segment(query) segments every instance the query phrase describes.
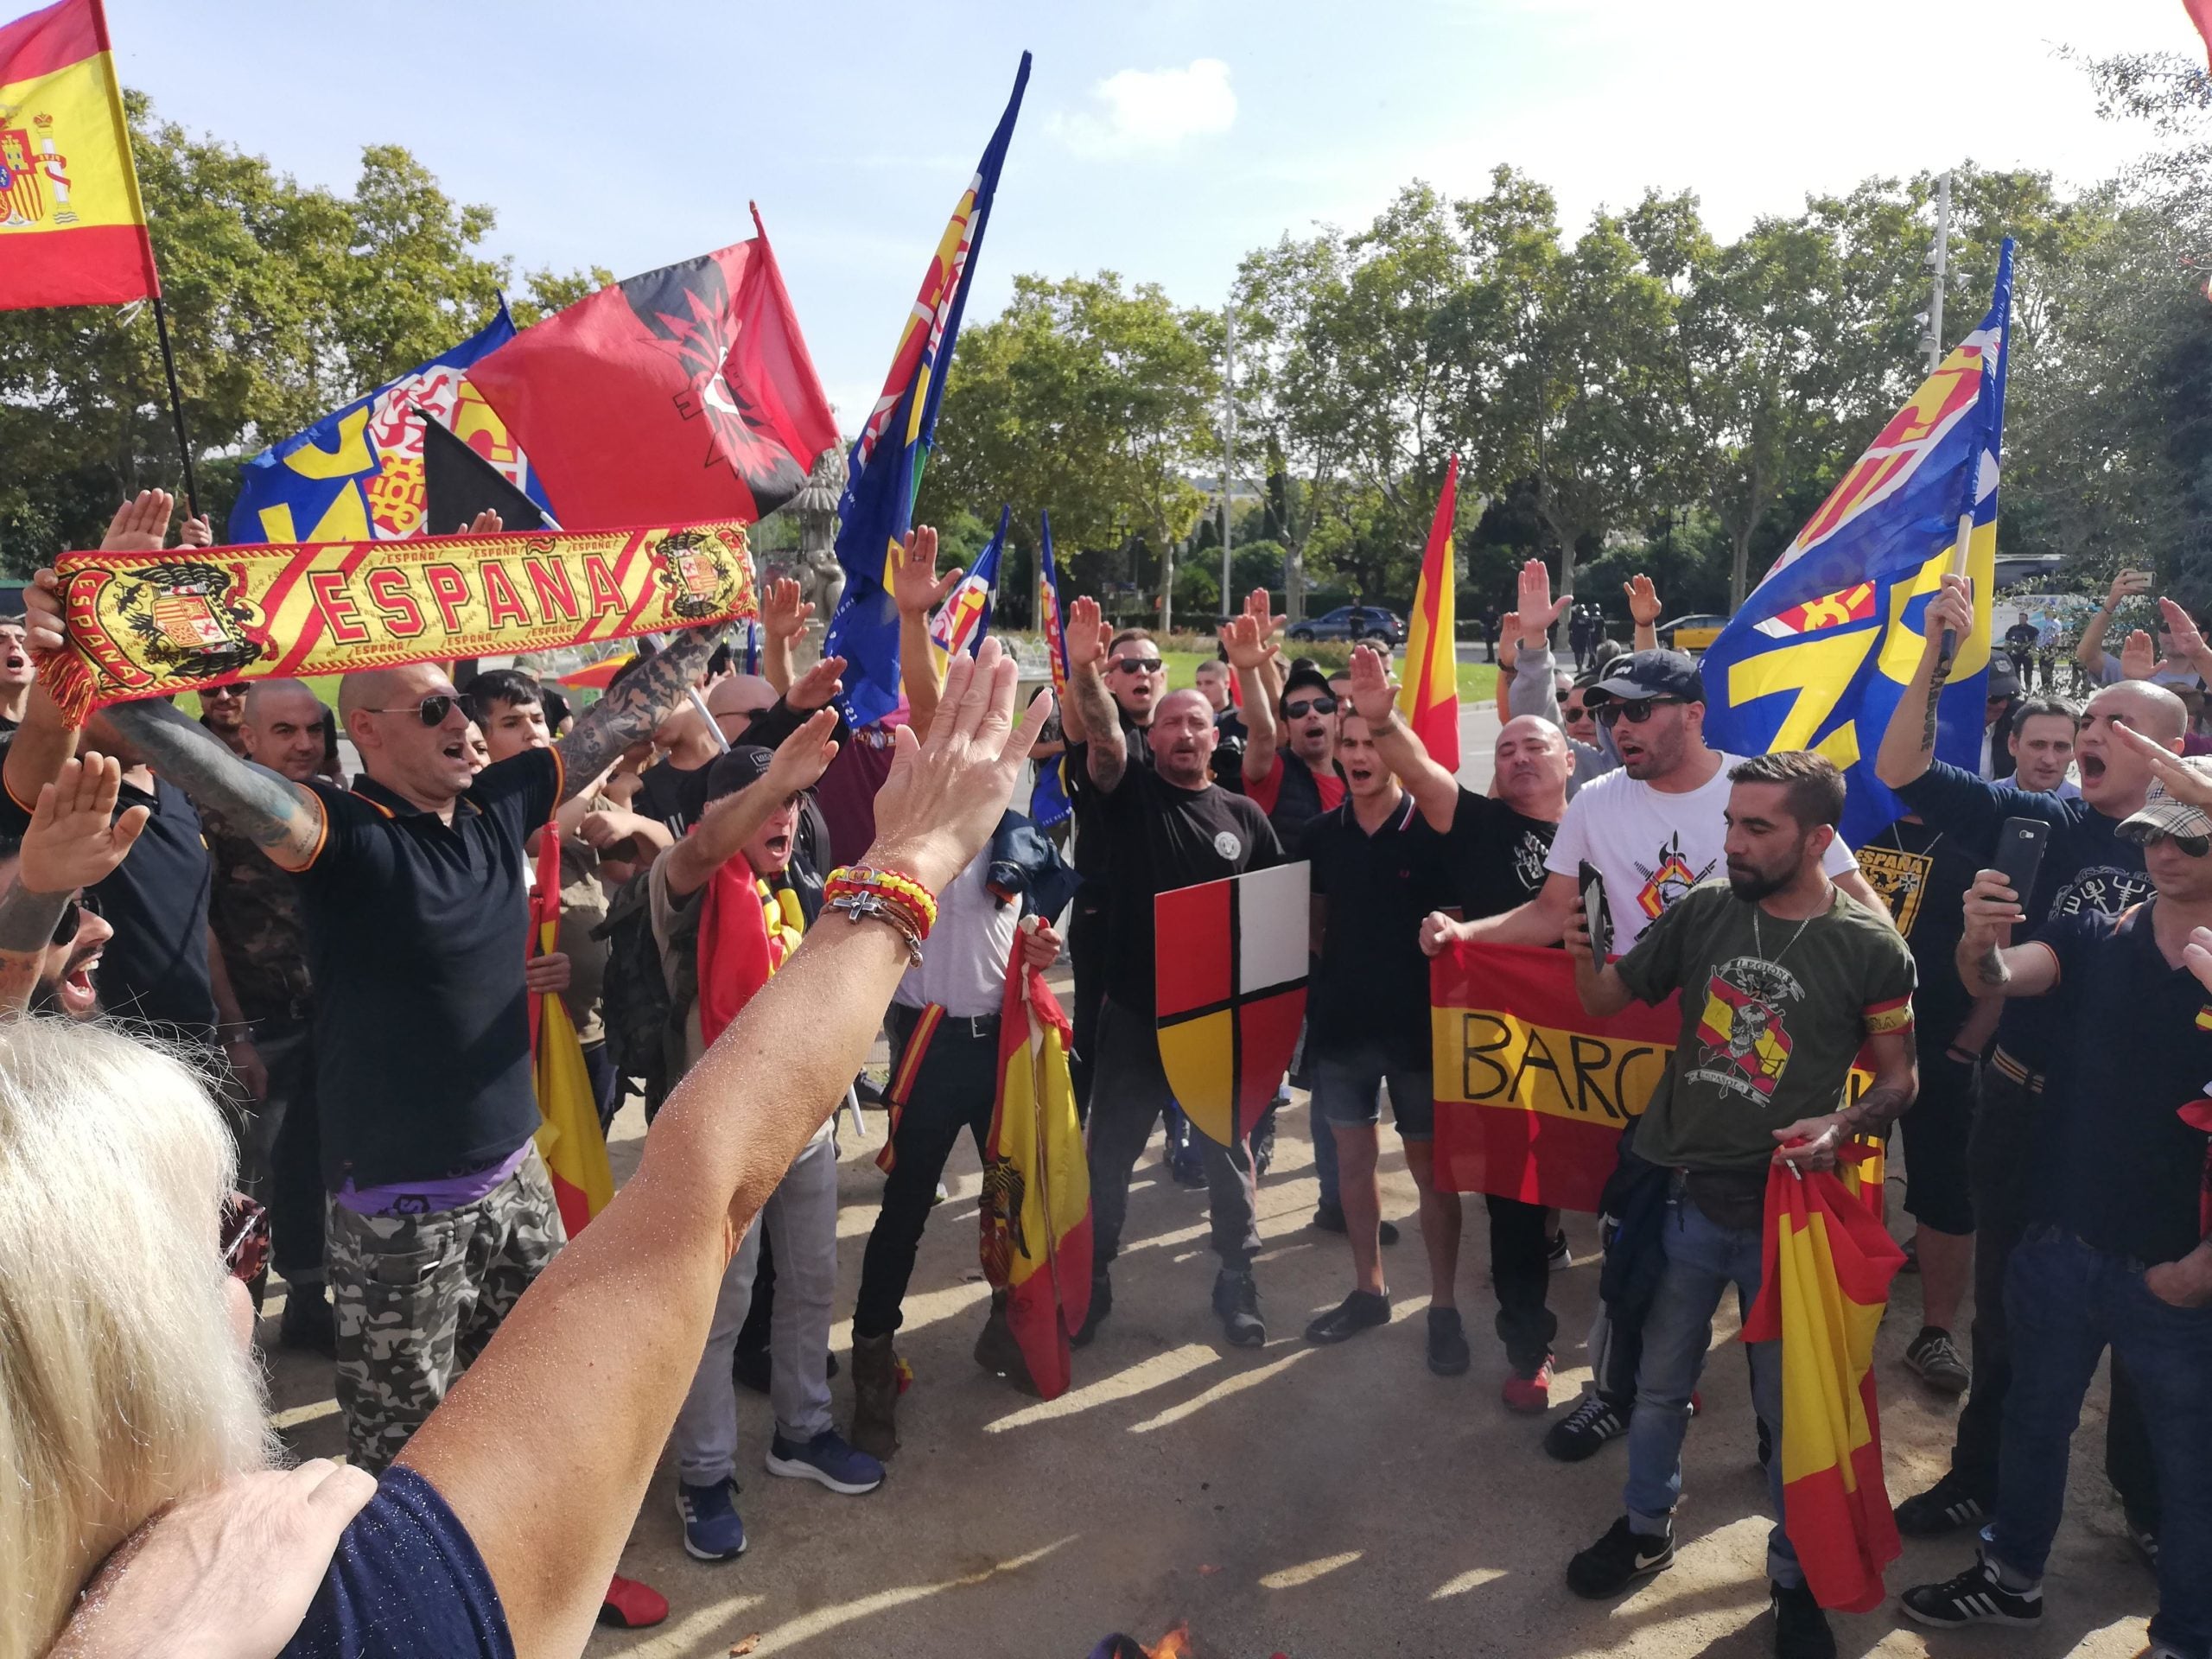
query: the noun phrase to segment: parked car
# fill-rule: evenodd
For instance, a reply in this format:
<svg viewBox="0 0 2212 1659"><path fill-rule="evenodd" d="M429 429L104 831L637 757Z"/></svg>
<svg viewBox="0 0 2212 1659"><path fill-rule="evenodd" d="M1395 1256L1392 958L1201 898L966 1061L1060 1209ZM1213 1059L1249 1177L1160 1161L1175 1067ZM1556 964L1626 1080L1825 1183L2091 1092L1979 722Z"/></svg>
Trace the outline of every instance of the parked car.
<svg viewBox="0 0 2212 1659"><path fill-rule="evenodd" d="M1404 642L1406 626L1403 620L1387 609L1375 607L1346 606L1338 607L1319 617L1306 619L1288 627L1288 637L1294 641L1380 639L1393 647Z"/></svg>
<svg viewBox="0 0 2212 1659"><path fill-rule="evenodd" d="M1730 620L1726 615L1694 613L1660 624L1656 630L1659 644L1663 647L1691 653L1700 652L1711 645Z"/></svg>

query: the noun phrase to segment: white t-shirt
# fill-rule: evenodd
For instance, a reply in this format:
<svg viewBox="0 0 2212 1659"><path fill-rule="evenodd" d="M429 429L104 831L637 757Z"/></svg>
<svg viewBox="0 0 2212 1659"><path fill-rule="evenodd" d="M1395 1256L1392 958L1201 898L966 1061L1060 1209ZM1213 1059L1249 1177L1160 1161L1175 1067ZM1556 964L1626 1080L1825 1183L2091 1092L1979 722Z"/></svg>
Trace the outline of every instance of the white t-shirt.
<svg viewBox="0 0 2212 1659"><path fill-rule="evenodd" d="M1726 811L1732 787L1727 773L1742 758L1720 753L1720 765L1708 783L1692 791L1667 793L1618 769L1585 785L1570 802L1547 855L1547 870L1574 878L1586 861L1600 872L1612 921L1615 954L1624 954L1649 924L1700 881L1725 877ZM1853 852L1838 838L1824 857L1824 868L1832 878L1858 868Z"/></svg>
<svg viewBox="0 0 2212 1659"><path fill-rule="evenodd" d="M938 1002L953 1016L967 1018L998 1014L1002 1009L1008 961L1023 907L1019 899L1001 903L987 886L991 852L988 843L938 896L938 912L919 965L908 968L895 994L895 1001L912 1009Z"/></svg>

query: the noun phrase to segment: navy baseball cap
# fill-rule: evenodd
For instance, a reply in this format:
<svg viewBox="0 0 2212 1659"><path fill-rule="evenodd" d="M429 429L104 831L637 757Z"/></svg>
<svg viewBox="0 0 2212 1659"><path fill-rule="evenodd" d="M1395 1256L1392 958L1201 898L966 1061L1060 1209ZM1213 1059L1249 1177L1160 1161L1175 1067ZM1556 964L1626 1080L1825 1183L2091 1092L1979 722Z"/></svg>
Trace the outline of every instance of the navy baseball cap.
<svg viewBox="0 0 2212 1659"><path fill-rule="evenodd" d="M758 745L738 745L729 749L710 764L706 782L706 798L709 802L738 793L760 780L768 772L774 751Z"/></svg>
<svg viewBox="0 0 2212 1659"><path fill-rule="evenodd" d="M1592 709L1608 700L1632 701L1652 698L1672 698L1684 702L1704 702L1707 695L1696 663L1686 653L1663 649L1649 649L1616 657L1605 664L1599 678L1585 691L1585 704Z"/></svg>

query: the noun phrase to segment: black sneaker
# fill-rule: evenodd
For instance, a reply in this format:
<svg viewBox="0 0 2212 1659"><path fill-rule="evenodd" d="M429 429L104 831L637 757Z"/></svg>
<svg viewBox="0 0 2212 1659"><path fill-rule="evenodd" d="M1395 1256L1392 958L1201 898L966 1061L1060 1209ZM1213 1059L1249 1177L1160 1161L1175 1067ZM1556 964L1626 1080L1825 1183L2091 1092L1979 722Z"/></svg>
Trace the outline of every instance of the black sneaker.
<svg viewBox="0 0 2212 1659"><path fill-rule="evenodd" d="M2155 1573L2158 1566L2159 1547L2155 1524L2145 1522L2133 1514L2124 1512L2125 1526L2129 1541L2152 1571Z"/></svg>
<svg viewBox="0 0 2212 1659"><path fill-rule="evenodd" d="M286 1302L279 1324L278 1342L283 1349L311 1351L327 1357L335 1358L335 1315L322 1283L287 1286Z"/></svg>
<svg viewBox="0 0 2212 1659"><path fill-rule="evenodd" d="M1549 1270L1558 1272L1573 1266L1571 1248L1566 1233L1563 1228L1552 1236L1548 1247L1547 1259Z"/></svg>
<svg viewBox="0 0 2212 1659"><path fill-rule="evenodd" d="M1187 1157L1172 1155L1166 1161L1171 1181L1177 1185L1188 1188L1203 1188L1209 1185L1202 1158L1196 1155Z"/></svg>
<svg viewBox="0 0 2212 1659"><path fill-rule="evenodd" d="M1223 1269L1217 1274L1212 1298L1214 1310L1222 1320L1225 1335L1232 1345L1242 1347L1259 1347L1266 1342L1266 1329L1259 1314L1256 1286L1250 1272Z"/></svg>
<svg viewBox="0 0 2212 1659"><path fill-rule="evenodd" d="M1390 1317L1390 1301L1387 1294L1353 1289L1338 1306L1313 1320L1305 1330L1307 1341L1323 1345L1341 1342L1360 1332L1388 1323Z"/></svg>
<svg viewBox="0 0 2212 1659"><path fill-rule="evenodd" d="M1432 1372L1439 1376L1452 1376L1465 1374L1471 1364L1471 1351L1464 1332L1461 1318L1457 1308L1431 1308L1427 1311L1427 1363Z"/></svg>
<svg viewBox="0 0 2212 1659"><path fill-rule="evenodd" d="M1625 1434L1631 1408L1626 1404L1618 1404L1592 1389L1570 1414L1548 1429L1543 1443L1546 1452L1559 1461L1579 1462L1593 1455L1605 1443Z"/></svg>
<svg viewBox="0 0 2212 1659"><path fill-rule="evenodd" d="M1971 1383L1971 1374L1946 1330L1925 1325L1904 1351L1904 1362L1936 1391L1955 1397L1964 1394Z"/></svg>
<svg viewBox="0 0 2212 1659"><path fill-rule="evenodd" d="M1607 1599L1618 1595L1638 1580L1673 1566L1675 1547L1670 1528L1662 1535L1645 1535L1634 1532L1624 1515L1596 1543L1572 1557L1567 1571L1567 1584L1574 1593L1591 1599Z"/></svg>
<svg viewBox="0 0 2212 1659"><path fill-rule="evenodd" d="M1319 1205L1309 1224L1314 1230L1342 1235L1347 1231L1346 1221L1340 1205L1324 1202ZM1400 1230L1388 1219L1379 1221L1378 1236L1380 1243L1386 1247L1396 1245L1400 1241Z"/></svg>
<svg viewBox="0 0 2212 1659"><path fill-rule="evenodd" d="M1094 1274L1091 1281L1090 1300L1084 1322L1071 1339L1071 1346L1086 1347L1093 1341L1102 1323L1112 1310L1113 1298L1110 1280L1103 1273Z"/></svg>
<svg viewBox="0 0 2212 1659"><path fill-rule="evenodd" d="M1984 1621L2031 1626L2039 1623L2044 1610L2040 1586L2025 1591L2009 1590L2001 1584L1996 1570L1985 1556L1945 1583L1918 1586L1904 1592L1899 1602L1904 1611L1921 1624L1938 1627L1957 1627Z"/></svg>
<svg viewBox="0 0 2212 1659"><path fill-rule="evenodd" d="M1775 1652L1777 1659L1836 1659L1837 1649L1834 1636L1823 1611L1807 1586L1785 1586L1770 1581L1770 1603L1775 1619Z"/></svg>
<svg viewBox="0 0 2212 1659"><path fill-rule="evenodd" d="M1933 1487L1895 1506L1895 1521L1903 1535L1924 1538L1940 1536L1984 1521L1989 1513L1986 1503L1954 1471L1946 1473Z"/></svg>

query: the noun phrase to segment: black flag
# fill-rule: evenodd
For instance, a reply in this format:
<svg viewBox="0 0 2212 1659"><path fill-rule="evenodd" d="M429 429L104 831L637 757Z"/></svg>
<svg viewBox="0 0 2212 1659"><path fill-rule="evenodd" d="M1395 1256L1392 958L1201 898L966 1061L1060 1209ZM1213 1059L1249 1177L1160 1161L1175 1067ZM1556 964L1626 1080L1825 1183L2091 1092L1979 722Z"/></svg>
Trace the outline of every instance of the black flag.
<svg viewBox="0 0 2212 1659"><path fill-rule="evenodd" d="M426 503L424 525L426 534L446 535L465 530L478 512L489 509L499 513L504 529L509 531L557 527L525 493L419 405L415 410L424 427L423 473Z"/></svg>

